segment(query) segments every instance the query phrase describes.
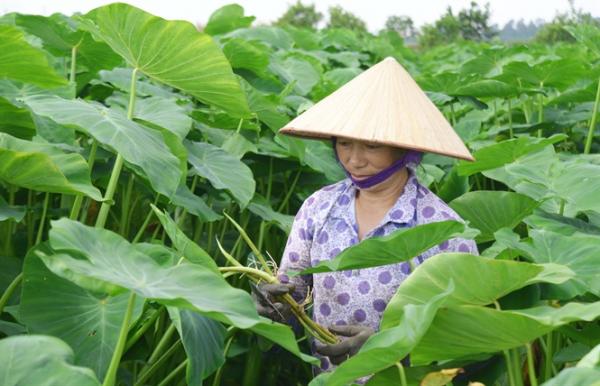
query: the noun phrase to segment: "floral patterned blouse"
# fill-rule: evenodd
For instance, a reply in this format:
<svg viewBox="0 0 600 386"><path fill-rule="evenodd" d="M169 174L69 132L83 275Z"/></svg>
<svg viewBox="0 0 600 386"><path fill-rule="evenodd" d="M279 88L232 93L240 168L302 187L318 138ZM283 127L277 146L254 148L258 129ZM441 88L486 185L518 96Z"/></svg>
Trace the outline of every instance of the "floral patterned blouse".
<svg viewBox="0 0 600 386"><path fill-rule="evenodd" d="M355 198L357 189L348 178L335 184L324 187L310 196L303 204L295 217L278 273L281 281L294 283L296 287L294 297L298 300L305 299L309 286L313 288L313 319L323 326L354 324L369 326L378 331L383 311L398 287L410 273L410 264L405 262L365 269L359 269L292 277L287 275L286 271L299 271L335 257L343 250L359 242L355 211ZM377 226L363 237L367 238L387 235L398 229L451 219L463 221L452 209L433 193L419 183L413 172L409 168L409 177L402 194ZM457 238L444 242L412 260L415 267L427 258L441 252L462 252L478 254L476 244L471 240ZM332 366L326 357L321 357L321 370L331 370Z"/></svg>

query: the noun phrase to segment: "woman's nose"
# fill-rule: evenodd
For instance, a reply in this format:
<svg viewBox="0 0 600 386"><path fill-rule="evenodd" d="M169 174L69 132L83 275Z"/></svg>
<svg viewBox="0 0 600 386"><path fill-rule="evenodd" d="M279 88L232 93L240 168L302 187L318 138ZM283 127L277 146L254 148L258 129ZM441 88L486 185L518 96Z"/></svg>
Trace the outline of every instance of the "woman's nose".
<svg viewBox="0 0 600 386"><path fill-rule="evenodd" d="M350 150L348 156L348 163L350 166L357 167L361 167L365 165L365 160L364 155L361 149L357 146L353 146Z"/></svg>

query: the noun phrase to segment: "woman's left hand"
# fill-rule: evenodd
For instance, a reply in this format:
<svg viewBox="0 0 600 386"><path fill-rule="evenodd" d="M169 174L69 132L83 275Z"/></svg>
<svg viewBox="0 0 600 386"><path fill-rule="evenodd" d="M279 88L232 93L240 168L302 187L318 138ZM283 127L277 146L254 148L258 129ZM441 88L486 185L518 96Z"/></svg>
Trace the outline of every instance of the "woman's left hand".
<svg viewBox="0 0 600 386"><path fill-rule="evenodd" d="M372 335L376 332L371 328L366 326L356 325L347 325L345 326L332 326L328 328L332 333L348 338L337 344L328 344L330 345L317 344L316 349L317 352L322 355L328 356L332 363L338 365L350 357L356 354L371 335Z"/></svg>

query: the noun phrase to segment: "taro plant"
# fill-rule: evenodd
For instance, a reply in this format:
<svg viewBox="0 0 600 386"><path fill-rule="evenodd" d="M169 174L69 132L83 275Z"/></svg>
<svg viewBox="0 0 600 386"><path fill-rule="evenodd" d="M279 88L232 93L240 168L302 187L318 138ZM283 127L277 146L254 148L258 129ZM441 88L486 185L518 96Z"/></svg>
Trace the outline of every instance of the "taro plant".
<svg viewBox="0 0 600 386"><path fill-rule="evenodd" d="M597 157L599 32L593 25L569 29L579 44L492 46L463 43L415 54L392 34L369 35L342 29L310 31L287 26L254 26L240 5L231 4L212 13L202 33L187 22L164 20L132 6L115 3L75 17L10 14L0 17L0 377L5 384L100 385L344 385L370 374L369 385L465 384L473 380L488 385L584 385L600 380L598 263L600 226L600 161ZM434 223L366 241L300 274L314 274L403 262L452 237L475 237L481 256L445 253L428 259L401 285L386 309L380 331L357 354L333 371L312 379L310 366L317 365L305 337L331 342L339 339L310 319L310 305L288 299L305 330L298 331L258 316L249 293L250 283L277 280L275 269L300 202L316 189L343 178L328 144L281 137L275 132L290 119L387 55L399 59L439 106L474 153L477 162L466 163L428 154L417 171L419 178L467 221Z"/></svg>

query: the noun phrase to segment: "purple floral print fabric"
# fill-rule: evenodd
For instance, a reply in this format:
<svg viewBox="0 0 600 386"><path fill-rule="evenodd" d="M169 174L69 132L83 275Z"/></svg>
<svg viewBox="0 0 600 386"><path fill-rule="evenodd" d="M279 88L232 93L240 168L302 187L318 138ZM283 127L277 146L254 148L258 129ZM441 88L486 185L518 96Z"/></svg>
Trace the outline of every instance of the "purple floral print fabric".
<svg viewBox="0 0 600 386"><path fill-rule="evenodd" d="M335 257L343 250L359 242L355 213L355 202L356 188L348 178L335 184L327 186L314 193L303 203L294 220L278 273L282 282L293 282L296 286L294 297L299 301L305 298L309 287L313 287L313 319L323 326L355 324L369 326L378 330L383 311L398 287L410 273L410 264L406 262L372 268L290 277L285 273L289 271L299 271ZM363 238L383 236L402 228L451 219L462 220L452 209L433 193L419 183L411 170L403 193L378 225ZM415 266L423 262L426 258L442 252L457 252L478 253L476 245L472 240L451 239L412 259ZM321 358L321 370L329 370L333 367L326 358Z"/></svg>

